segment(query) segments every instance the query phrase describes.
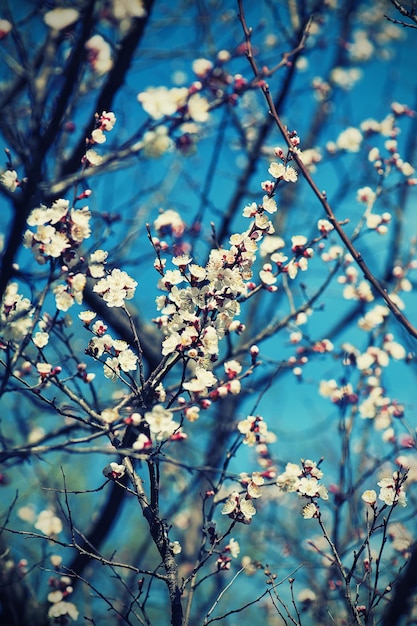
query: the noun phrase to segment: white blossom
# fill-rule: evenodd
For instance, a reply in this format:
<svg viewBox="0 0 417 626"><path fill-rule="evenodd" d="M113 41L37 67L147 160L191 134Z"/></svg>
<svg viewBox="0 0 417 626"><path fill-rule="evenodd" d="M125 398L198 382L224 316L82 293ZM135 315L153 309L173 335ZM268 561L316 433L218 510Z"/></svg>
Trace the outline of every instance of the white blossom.
<svg viewBox="0 0 417 626"><path fill-rule="evenodd" d="M118 479L122 477L125 473L125 466L120 464L118 464L115 462L111 462L111 463L104 467L102 471L103 475L108 478Z"/></svg>
<svg viewBox="0 0 417 626"><path fill-rule="evenodd" d="M138 94L137 98L143 108L153 119L157 120L167 116L173 115L179 108L185 105L188 94L188 88L175 88L169 89L164 86L159 87L150 87L145 91Z"/></svg>
<svg viewBox="0 0 417 626"><path fill-rule="evenodd" d="M127 273L117 268L112 270L112 272L97 282L93 289L97 294L98 292L109 307L120 307L124 305L124 300L133 298L137 283L136 281L129 277Z"/></svg>
<svg viewBox="0 0 417 626"><path fill-rule="evenodd" d="M85 43L85 47L88 53L88 59L93 70L97 75L101 76L110 71L113 65L111 54L111 47L101 35L95 34Z"/></svg>
<svg viewBox="0 0 417 626"><path fill-rule="evenodd" d="M170 433L174 430L177 425L173 421L173 413L169 410L158 404L154 406L150 412L146 412L144 417L150 427L150 431L155 434L164 433Z"/></svg>
<svg viewBox="0 0 417 626"><path fill-rule="evenodd" d="M49 340L49 336L48 333L44 332L38 332L34 334L32 338L33 342L38 348L42 348L46 346Z"/></svg>
<svg viewBox="0 0 417 626"><path fill-rule="evenodd" d="M351 152L359 152L363 138L362 134L357 128L353 127L349 127L341 132L337 139L336 143L338 148Z"/></svg>
<svg viewBox="0 0 417 626"><path fill-rule="evenodd" d="M48 536L53 535L57 535L62 532L63 528L61 520L50 509L46 509L41 512L38 516L34 527L39 530L44 534Z"/></svg>
<svg viewBox="0 0 417 626"><path fill-rule="evenodd" d="M44 17L44 21L46 25L53 29L58 31L63 30L77 21L79 17L79 11L73 8L58 7L45 13Z"/></svg>
<svg viewBox="0 0 417 626"><path fill-rule="evenodd" d="M364 502L371 505L375 504L377 497L375 490L369 490L369 489L364 491L361 497Z"/></svg>
<svg viewBox="0 0 417 626"><path fill-rule="evenodd" d="M52 605L49 609L48 614L49 619L58 619L68 615L75 622L78 618L79 612L74 604L66 601L62 601Z"/></svg>
<svg viewBox="0 0 417 626"><path fill-rule="evenodd" d="M268 171L274 178L278 179L282 179L288 182L296 182L298 175L295 169L291 166L286 166L282 163L272 162L269 167Z"/></svg>
<svg viewBox="0 0 417 626"><path fill-rule="evenodd" d="M7 189L12 192L14 192L18 186L18 177L16 171L12 170L6 170L0 177L0 183Z"/></svg>

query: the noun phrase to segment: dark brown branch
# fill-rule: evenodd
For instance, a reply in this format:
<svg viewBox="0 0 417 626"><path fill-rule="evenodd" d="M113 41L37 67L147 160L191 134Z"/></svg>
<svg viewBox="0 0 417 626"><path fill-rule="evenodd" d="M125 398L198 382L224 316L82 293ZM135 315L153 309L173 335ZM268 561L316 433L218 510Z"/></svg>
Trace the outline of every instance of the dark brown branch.
<svg viewBox="0 0 417 626"><path fill-rule="evenodd" d="M411 601L417 589L417 543L414 543L411 550L411 555L404 570L398 579L394 586L392 597L383 615L382 619L381 626L397 626L400 622L401 618L409 614L411 607Z"/></svg>
<svg viewBox="0 0 417 626"><path fill-rule="evenodd" d="M181 593L178 581L178 570L174 555L170 546L167 527L165 523L151 506L149 499L144 490L143 483L141 479L134 469L131 461L129 457L124 457L123 462L130 481L134 489L144 517L148 523L152 539L162 559L167 577L167 585L170 599L171 613L171 626L183 626L183 612L181 600Z"/></svg>

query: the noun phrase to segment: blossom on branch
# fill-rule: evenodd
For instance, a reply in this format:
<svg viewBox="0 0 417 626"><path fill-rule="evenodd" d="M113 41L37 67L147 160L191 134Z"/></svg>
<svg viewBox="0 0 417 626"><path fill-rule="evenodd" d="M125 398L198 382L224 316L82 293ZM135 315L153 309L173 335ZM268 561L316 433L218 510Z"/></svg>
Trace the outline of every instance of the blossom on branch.
<svg viewBox="0 0 417 626"><path fill-rule="evenodd" d="M304 519L311 519L317 516L318 512L318 508L315 504L311 502L304 506L302 510L302 514Z"/></svg>
<svg viewBox="0 0 417 626"><path fill-rule="evenodd" d="M337 139L336 143L337 147L341 150L345 150L349 152L359 152L363 138L362 134L357 128L353 127L349 127L341 132Z"/></svg>
<svg viewBox="0 0 417 626"><path fill-rule="evenodd" d="M377 495L375 491L376 490L369 490L369 489L364 491L361 497L364 502L371 505L375 505L377 499Z"/></svg>
<svg viewBox="0 0 417 626"><path fill-rule="evenodd" d="M125 466L114 462L113 462L103 468L102 472L105 477L117 480L121 478L125 473Z"/></svg>
<svg viewBox="0 0 417 626"><path fill-rule="evenodd" d="M389 506L398 504L402 507L407 506L407 499L406 494L403 488L403 485L406 478L406 474L397 471L391 476L383 478L377 483L380 488L380 492L378 496L379 499Z"/></svg>
<svg viewBox="0 0 417 626"><path fill-rule="evenodd" d="M275 441L276 437L273 432L268 431L268 426L261 416L253 416L249 415L245 420L238 422L237 427L240 433L245 435L243 443L251 447L259 443L271 443Z"/></svg>
<svg viewBox="0 0 417 626"><path fill-rule="evenodd" d="M9 21L5 19L0 19L0 40L4 39L12 29L13 27L10 21Z"/></svg>
<svg viewBox="0 0 417 626"><path fill-rule="evenodd" d="M302 514L305 519L310 519L319 515L318 499L328 500L328 493L327 489L320 481L323 476L323 472L319 468L315 462L310 460L302 460L300 465L292 463L287 463L285 471L277 477L277 484L280 489L287 492L296 492L300 497L307 498L311 501L303 507Z"/></svg>
<svg viewBox="0 0 417 626"><path fill-rule="evenodd" d="M78 10L72 8L58 7L45 13L44 17L44 21L47 26L54 30L58 31L63 30L74 24L79 18L79 14Z"/></svg>
<svg viewBox="0 0 417 626"><path fill-rule="evenodd" d="M159 126L154 130L150 130L143 134L143 152L146 157L151 158L159 158L171 149L174 144L168 133L168 128L165 126Z"/></svg>
<svg viewBox="0 0 417 626"><path fill-rule="evenodd" d="M48 616L53 624L58 624L67 623L69 622L63 622L62 619L68 616L71 620L75 621L78 620L79 612L75 605L72 603L64 601L60 601L51 605L48 611Z"/></svg>
<svg viewBox="0 0 417 626"><path fill-rule="evenodd" d="M164 86L159 87L150 87L145 91L138 94L137 98L143 108L153 119L158 120L166 116L173 115L180 107L184 106L188 94L188 90L186 87L169 89Z"/></svg>
<svg viewBox="0 0 417 626"><path fill-rule="evenodd" d="M29 299L24 297L18 293L18 284L14 282L8 284L0 306L0 336L6 341L19 341L25 337L29 331L32 325L32 319L34 312L34 308Z"/></svg>
<svg viewBox="0 0 417 626"><path fill-rule="evenodd" d="M38 515L37 520L34 526L44 534L49 536L52 535L57 535L62 532L63 526L61 520L56 516L51 509L44 510Z"/></svg>
<svg viewBox="0 0 417 626"><path fill-rule="evenodd" d="M244 498L239 496L238 492L234 491L231 495L222 508L222 514L227 515L232 519L245 524L250 524L254 515L256 514L256 510L251 500L251 499Z"/></svg>
<svg viewBox="0 0 417 626"><path fill-rule="evenodd" d="M6 170L0 177L0 183L7 189L12 192L16 190L19 185L17 173L15 170Z"/></svg>
<svg viewBox="0 0 417 626"><path fill-rule="evenodd" d="M296 182L298 175L297 171L291 166L286 166L282 163L272 162L269 167L268 171L274 178L286 181L287 182Z"/></svg>
<svg viewBox="0 0 417 626"><path fill-rule="evenodd" d="M144 417L146 422L148 423L151 433L155 435L157 440L160 440L166 437L169 438L175 431L179 429L179 424L173 420L173 412L159 404L158 404L153 407L151 411L146 411Z"/></svg>
<svg viewBox="0 0 417 626"><path fill-rule="evenodd" d="M113 62L112 58L110 45L106 41L101 35L95 34L85 43L85 49L87 50L88 60L93 71L99 76L101 76L109 72L113 66Z"/></svg>
<svg viewBox="0 0 417 626"><path fill-rule="evenodd" d="M124 300L128 300L134 297L135 290L138 283L134 279L130 278L126 272L115 268L106 277L99 280L93 288L93 291L99 294L106 303L108 307L120 307L124 306Z"/></svg>

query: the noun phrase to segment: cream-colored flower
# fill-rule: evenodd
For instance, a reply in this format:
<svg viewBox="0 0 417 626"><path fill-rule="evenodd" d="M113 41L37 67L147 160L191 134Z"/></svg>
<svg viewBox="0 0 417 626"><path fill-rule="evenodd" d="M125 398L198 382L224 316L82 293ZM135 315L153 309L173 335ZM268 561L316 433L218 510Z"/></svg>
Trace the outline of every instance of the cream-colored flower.
<svg viewBox="0 0 417 626"><path fill-rule="evenodd" d="M34 526L44 534L49 536L52 535L57 535L62 532L63 528L61 520L49 509L42 511L38 516L37 520Z"/></svg>
<svg viewBox="0 0 417 626"><path fill-rule="evenodd" d="M303 507L303 512L302 510L303 518L306 519L311 519L315 517L318 511L317 506L313 503L309 503Z"/></svg>
<svg viewBox="0 0 417 626"><path fill-rule="evenodd" d="M14 192L18 186L18 179L16 171L12 170L6 170L0 177L0 183L7 189L12 192Z"/></svg>
<svg viewBox="0 0 417 626"><path fill-rule="evenodd" d="M375 490L369 490L369 489L364 491L361 497L364 502L368 504L373 505L376 503L377 495Z"/></svg>
<svg viewBox="0 0 417 626"><path fill-rule="evenodd" d="M53 29L58 31L63 30L77 21L79 17L79 11L73 8L58 7L47 12L44 16L44 21L46 25Z"/></svg>

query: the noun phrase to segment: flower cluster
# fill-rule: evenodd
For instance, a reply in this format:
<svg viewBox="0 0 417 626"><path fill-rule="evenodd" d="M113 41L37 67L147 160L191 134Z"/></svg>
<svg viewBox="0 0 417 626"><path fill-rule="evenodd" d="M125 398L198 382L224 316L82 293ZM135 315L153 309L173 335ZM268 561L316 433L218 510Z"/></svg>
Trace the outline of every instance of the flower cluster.
<svg viewBox="0 0 417 626"><path fill-rule="evenodd" d="M210 399L215 400L226 397L228 394L237 395L241 392L241 382L239 376L242 370L242 365L238 361L233 359L224 363L224 368L227 379L217 386L210 394Z"/></svg>
<svg viewBox="0 0 417 626"><path fill-rule="evenodd" d="M147 131L143 137L143 153L147 156L153 158L159 157L175 146L184 153L191 153L198 134L200 124L208 121L210 105L207 99L199 93L202 87L201 83L196 83L189 88L185 87L176 87L169 89L165 86L149 88L145 91L138 94L137 98L146 113L154 120L164 120L175 115L180 117L182 123L177 126L178 137L175 143L170 136L171 131L167 125L159 125Z"/></svg>
<svg viewBox="0 0 417 626"><path fill-rule="evenodd" d="M353 263L352 257L348 254L344 256L344 273L338 276L338 283L344 285L343 292L343 297L348 300L355 300L367 305L375 301L375 297L369 282L360 278L358 270ZM388 294L390 298L398 307L402 311L405 307L404 302L400 296L400 292L409 292L412 288L412 283L407 277L408 272L415 269L415 262L413 259L405 268L398 264L393 269L393 275L397 282L394 287ZM374 304L358 321L358 327L366 331L371 330L382 323L390 313L388 307L382 304ZM324 262L335 260L342 256L342 252L338 246L332 246L329 250L323 253L321 258ZM379 225L375 227L379 229Z"/></svg>
<svg viewBox="0 0 417 626"><path fill-rule="evenodd" d="M126 272L116 268L111 271L106 277L99 280L94 287L93 291L99 294L106 303L108 307L120 307L124 306L126 300L133 299L137 283L135 280L128 276Z"/></svg>
<svg viewBox="0 0 417 626"><path fill-rule="evenodd" d="M242 88L244 82L241 76L234 78L224 70L224 65L230 58L230 54L225 50L221 50L217 55L216 63L204 58L193 60L192 69L197 78L189 87L178 87L168 88L164 86L156 87L151 87L138 94L137 98L146 113L155 120L158 120L176 115L180 115L184 123L179 127L185 134L196 132L194 126L188 122L205 122L209 119L210 101L226 97L232 102L236 101L238 91ZM230 84L234 93L226 95L226 91ZM208 97L202 95L203 90Z"/></svg>
<svg viewBox="0 0 417 626"><path fill-rule="evenodd" d="M113 380L118 379L120 371L126 372L135 371L137 368L137 364L138 358L128 346L128 344L121 340L114 340L112 344L112 348L116 355L116 356L107 358L104 367L104 376Z"/></svg>
<svg viewBox="0 0 417 626"><path fill-rule="evenodd" d="M150 411L146 411L143 415L139 413L132 413L124 421L127 425L131 425L137 427L142 426L142 431L138 435L132 446L135 451L144 451L152 449L157 442L174 441L181 441L187 438L187 435L183 432L180 424L174 420L174 412L169 409L164 408L163 404L155 404ZM144 432L145 430L149 435Z"/></svg>
<svg viewBox="0 0 417 626"><path fill-rule="evenodd" d="M154 265L162 277L159 281L159 288L169 293L157 298L157 308L162 314L153 321L163 330L165 337L162 347L162 353L166 356L177 352L195 361L197 367L193 379L185 383L184 388L195 394L205 395L208 388L214 386L216 379L206 366L217 359L219 348L219 342L226 334L235 330L241 332L243 328L239 321L234 319L240 312L240 300L244 299L252 285L252 269L258 248L258 244L264 236L273 234L274 229L267 215L277 209L272 198L274 191L272 186L261 205L252 204L244 210L243 215L252 220L250 227L242 233L231 235L229 242L231 247L211 250L207 264L203 266L193 263L193 259L186 253L173 258L173 264L176 269L166 269L166 261L160 257L161 243L159 239L153 242L158 255ZM164 221L160 214L155 225L161 231L165 222L170 226L172 219ZM265 271L264 282L268 282Z"/></svg>
<svg viewBox="0 0 417 626"><path fill-rule="evenodd" d="M66 311L75 303L82 304L83 300L83 293L86 282L86 274L79 272L77 273L70 273L64 283L59 283L52 289L55 296L57 310Z"/></svg>
<svg viewBox="0 0 417 626"><path fill-rule="evenodd" d="M232 58L227 50L220 50L214 62L205 58L196 59L192 65L192 69L197 79L187 86L169 88L165 86L150 87L138 94L137 98L143 109L158 125L154 124L152 128L146 132L143 138L143 150L146 156L158 157L174 147L186 155L194 153L194 146L198 139L201 124L206 123L210 118L210 110L223 101L228 101L232 106L236 104L240 96L248 89L254 88L239 74L230 74L224 65Z"/></svg>
<svg viewBox="0 0 417 626"><path fill-rule="evenodd" d="M296 182L298 174L296 170L291 166L280 163L272 162L269 167L268 171L275 179L279 180L283 180L287 182Z"/></svg>
<svg viewBox="0 0 417 626"><path fill-rule="evenodd" d="M244 435L243 444L254 447L257 455L257 461L262 470L262 477L270 479L276 477L276 467L270 451L269 445L275 442L277 438L273 432L269 431L266 423L260 415L255 416L249 415L247 418L238 422L237 427L240 433Z"/></svg>
<svg viewBox="0 0 417 626"><path fill-rule="evenodd" d="M106 142L107 138L106 133L112 130L116 122L116 117L113 112L109 112L103 111L101 115L96 114L96 128L92 131L91 136L90 142L100 144Z"/></svg>
<svg viewBox="0 0 417 626"><path fill-rule="evenodd" d="M2 301L0 307L0 324L1 338L5 341L20 341L25 337L32 327L32 320L34 309L29 299L24 297L18 293L18 284L13 282L8 284Z"/></svg>
<svg viewBox="0 0 417 626"><path fill-rule="evenodd" d="M268 431L268 425L260 415L254 416L250 415L245 419L240 421L237 426L239 432L244 435L243 443L250 447L255 445L272 443L276 441L276 437L272 432Z"/></svg>
<svg viewBox="0 0 417 626"><path fill-rule="evenodd" d="M382 501L385 505L390 506L400 505L402 507L407 506L407 501L406 494L404 490L404 484L407 478L407 471L401 470L395 471L391 476L384 477L376 484L381 488L377 498ZM364 502L374 507L376 506L377 496L375 490L365 490L361 497Z"/></svg>
<svg viewBox="0 0 417 626"><path fill-rule="evenodd" d="M27 221L28 225L36 228L36 233L28 229L24 235L24 246L31 249L37 262L43 265L50 258L56 259L61 258L69 263L73 262L73 253L85 239L89 238L91 233L90 223L91 213L87 206L80 209L70 208L69 200L59 199L54 202L51 207L42 206L34 209L30 214Z"/></svg>
<svg viewBox="0 0 417 626"><path fill-rule="evenodd" d="M240 311L239 297L247 294L244 278L250 270L254 247L250 238L243 237L229 250L212 250L206 268L192 263L191 257L176 257L173 262L179 269L166 271L159 282L159 287L169 293L165 296L158 296L156 305L162 313L155 321L165 334L162 349L164 356L177 352L194 360L198 365L217 360L219 340L230 330L233 319ZM201 393L214 384L215 378L209 371L206 375L203 368L197 369L190 391Z"/></svg>
<svg viewBox="0 0 417 626"><path fill-rule="evenodd" d="M401 131L398 125L398 119L403 116L411 117L415 114L408 106L394 102L391 106L391 112L381 122L374 119L367 119L362 122L359 128L349 127L340 133L335 142L328 142L327 150L332 154L338 151L344 151L358 153L362 147L364 138L380 136L385 140L381 149L376 145L370 148L368 156L369 162L372 163L378 175L384 177L394 171L406 178L408 184L414 185L416 181L412 177L414 173L414 169L411 164L403 160L398 151L397 137ZM371 207L375 199L373 190L366 187L358 191L358 199ZM374 216L371 227L376 228ZM385 229L378 231L384 233Z"/></svg>
<svg viewBox="0 0 417 626"><path fill-rule="evenodd" d="M66 625L73 621L77 621L78 619L79 611L73 603L66 600L72 594L73 590L70 576L62 576L59 578L49 578L49 585L52 590L48 595L48 600L51 604L51 605L48 611L48 617L51 624L62 625L62 624Z"/></svg>
<svg viewBox="0 0 417 626"><path fill-rule="evenodd" d="M116 115L112 112L103 111L100 115L96 113L96 126L87 140L86 144L88 149L86 151L81 160L85 167L96 167L102 164L103 157L91 147L95 144L102 144L106 142L107 138L106 133L112 131L116 122Z"/></svg>
<svg viewBox="0 0 417 626"><path fill-rule="evenodd" d="M335 404L346 406L347 404L356 405L361 419L372 419L375 429L383 432L382 437L383 441L397 441L392 426L393 420L404 417L404 407L396 400L387 395L382 381L385 368L389 365L391 359L399 361L406 359L407 355L405 348L399 343L395 341L392 334L379 335L380 346L374 345L368 346L363 353L352 344L342 344L344 363L356 368L360 376L360 384L356 390L351 383L345 381L341 384L334 379L322 380L319 385L319 392L321 396L329 398Z"/></svg>
<svg viewBox="0 0 417 626"><path fill-rule="evenodd" d="M253 504L251 496L247 493L245 497L239 495L238 491L234 491L224 505L221 513L238 522L245 524L250 524L252 521L252 517L256 514L256 510Z"/></svg>
<svg viewBox="0 0 417 626"><path fill-rule="evenodd" d="M307 498L310 500L303 508L302 515L306 519L317 517L319 513L318 499L320 498L324 500L328 500L328 493L327 489L320 481L323 476L323 472L319 468L315 462L310 460L302 460L300 465L292 463L287 463L285 471L277 477L277 485L281 490L289 492L296 492L301 497Z"/></svg>
<svg viewBox="0 0 417 626"><path fill-rule="evenodd" d="M50 509L46 509L41 511L37 518L36 522L34 525L35 528L41 531L44 535L50 536L57 535L62 532L63 528L62 522L60 518L56 516L54 512Z"/></svg>
<svg viewBox="0 0 417 626"><path fill-rule="evenodd" d="M264 477L262 473L258 472L252 472L251 476L243 472L240 476L240 480L242 485L247 488L247 495L254 499L261 497L262 493L260 488L264 483Z"/></svg>
<svg viewBox="0 0 417 626"><path fill-rule="evenodd" d="M338 282L345 285L343 292L343 297L348 300L357 300L363 302L372 302L374 298L370 284L365 279L359 280L359 271L353 264L349 264L345 270L345 274L338 277Z"/></svg>
<svg viewBox="0 0 417 626"><path fill-rule="evenodd" d="M149 427L151 434L155 436L156 440L161 440L169 437L179 430L180 427L178 423L174 421L173 417L174 415L172 411L163 407L162 405L158 404L153 407L151 411L145 412L144 418Z"/></svg>
<svg viewBox="0 0 417 626"><path fill-rule="evenodd" d="M189 89L185 87L177 87L169 89L164 86L160 87L152 87L143 92L139 93L137 97L143 108L153 119L158 120L164 117L172 115L185 109L185 116L196 122L205 122L208 118L208 112L209 106L207 101L197 93L190 93Z"/></svg>
<svg viewBox="0 0 417 626"><path fill-rule="evenodd" d="M78 10L71 8L58 7L45 13L43 18L46 25L53 30L58 31L66 29L70 26L74 25L79 18L80 14Z"/></svg>
<svg viewBox="0 0 417 626"><path fill-rule="evenodd" d="M107 328L99 319L91 325L91 330L95 335L89 342L86 352L97 359L101 358L103 355L107 356L104 366L104 375L108 378L114 381L120 377L120 371L128 373L137 369L138 358L125 341L116 339L106 332ZM79 314L82 320L89 319L88 325L92 320L87 312Z"/></svg>
<svg viewBox="0 0 417 626"><path fill-rule="evenodd" d="M397 503L404 508L407 503L406 495L403 486L406 479L406 473L402 473L401 471L397 471L391 476L383 478L377 483L380 488L379 499L383 501L387 505L391 506Z"/></svg>
<svg viewBox="0 0 417 626"><path fill-rule="evenodd" d="M339 384L334 378L329 380L322 380L319 385L319 392L322 397L327 397L335 404L356 404L358 397L355 392L351 383L347 383Z"/></svg>
<svg viewBox="0 0 417 626"><path fill-rule="evenodd" d="M142 150L144 155L148 158L158 158L170 150L174 144L169 135L168 128L165 126L159 126L153 130L146 131L143 136L143 146Z"/></svg>
<svg viewBox="0 0 417 626"><path fill-rule="evenodd" d="M250 524L254 515L256 514L256 510L252 500L262 497L261 487L264 483L264 477L262 473L254 471L250 477L246 473L241 474L241 484L246 489L246 493L244 497L236 491L232 492L222 509L222 514L227 515L232 519L245 524Z"/></svg>
<svg viewBox="0 0 417 626"><path fill-rule="evenodd" d="M90 237L91 231L90 222L91 216L90 209L86 206L79 209L71 208L68 199L57 199L51 207L41 206L36 208L30 213L27 222L30 227L36 228L35 232L29 229L24 234L24 246L30 248L38 264L44 264L50 261L59 260L61 271L66 275L65 282L54 286L56 305L59 310L66 311L75 303L81 304L83 299L83 292L86 282L86 272L83 265L83 260L78 253L78 249L85 240ZM97 264L92 263L92 267L96 268ZM77 271L82 267L83 271ZM101 275L97 271L95 275Z"/></svg>
<svg viewBox="0 0 417 626"><path fill-rule="evenodd" d="M87 268L84 258L80 256L78 250L84 241L91 236L91 213L88 206L80 208L71 207L69 201L61 198L57 200L49 207L43 205L32 210L27 220L27 224L32 228L36 228L35 232L29 229L24 234L24 246L30 248L37 262L43 264L51 261L58 260L60 269L65 278L65 282L56 284L53 290L58 310L67 311L74 303L81 304L83 300L83 293L88 274L94 278L101 278L104 274L104 264L108 253L101 250L94 251L90 256ZM114 113L105 111L100 115L96 115L97 122L96 127L87 143L102 143L106 140L105 133L113 129L116 119ZM94 150L88 150L84 158L90 165L96 160L93 154ZM91 190L86 190L75 199L79 201L90 196ZM122 299L113 296L114 289L109 288L109 299L117 303ZM108 306L121 306L121 304L112 304ZM61 19L62 15L56 16Z"/></svg>
<svg viewBox="0 0 417 626"><path fill-rule="evenodd" d="M261 242L260 249L261 256L270 255L270 263L264 263L263 267L259 274L262 283L268 291L276 291L277 274L286 273L290 279L295 279L299 271L306 271L308 267L308 260L314 256L314 251L311 243L317 243L321 238L325 238L334 227L326 220L319 220L318 227L322 236L310 242L304 235L292 235L291 240L291 258L280 250L285 247L285 242L281 237L271 236ZM296 178L293 174L287 175L289 169L296 172L291 166L280 164L271 164L278 166L281 173L276 183L269 181L262 182L262 188L268 191L268 195L264 197L261 207L264 212L273 213L279 209L273 197L277 183L283 180L287 182L295 182ZM255 202L247 206L243 214L248 217L253 217L259 210ZM283 151L276 147L275 151ZM272 263L276 266L274 270Z"/></svg>

